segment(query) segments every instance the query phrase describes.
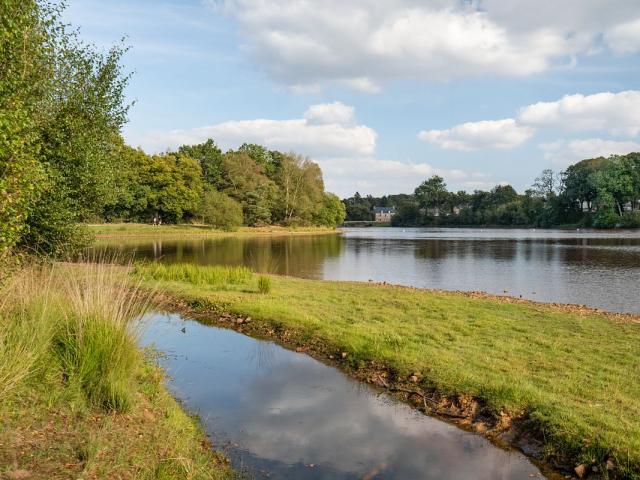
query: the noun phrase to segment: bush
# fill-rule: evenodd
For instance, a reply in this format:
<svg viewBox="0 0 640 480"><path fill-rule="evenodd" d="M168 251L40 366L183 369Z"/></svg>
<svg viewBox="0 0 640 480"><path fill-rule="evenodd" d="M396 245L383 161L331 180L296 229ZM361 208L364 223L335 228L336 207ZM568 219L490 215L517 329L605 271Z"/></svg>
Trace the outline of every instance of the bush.
<svg viewBox="0 0 640 480"><path fill-rule="evenodd" d="M258 278L258 289L261 294L266 294L270 293L272 286L271 278L267 276L261 274Z"/></svg>
<svg viewBox="0 0 640 480"><path fill-rule="evenodd" d="M624 212L620 220L620 225L624 228L640 228L640 211L633 211L631 212Z"/></svg>
<svg viewBox="0 0 640 480"><path fill-rule="evenodd" d="M602 208L597 211L594 216L593 221L593 226L596 228L606 229L607 228L614 228L621 222L621 217L615 213L614 209Z"/></svg>
<svg viewBox="0 0 640 480"><path fill-rule="evenodd" d="M200 207L200 213L203 223L214 226L221 229L230 230L242 225L243 221L243 217L242 206L237 202L225 194L214 190L208 190L203 196Z"/></svg>

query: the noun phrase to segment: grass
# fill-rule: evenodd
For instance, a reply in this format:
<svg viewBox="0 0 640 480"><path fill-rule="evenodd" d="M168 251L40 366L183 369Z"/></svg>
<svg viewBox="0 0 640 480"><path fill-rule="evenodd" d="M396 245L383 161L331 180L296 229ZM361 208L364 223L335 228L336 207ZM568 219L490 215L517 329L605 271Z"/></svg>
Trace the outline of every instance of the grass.
<svg viewBox="0 0 640 480"><path fill-rule="evenodd" d="M265 275L260 275L258 278L258 288L259 292L263 294L267 294L271 292L272 286L272 282L270 277Z"/></svg>
<svg viewBox="0 0 640 480"><path fill-rule="evenodd" d="M362 283L317 281L271 276L272 289L270 295L259 295L258 290L242 285L220 287L197 285L167 276L159 284L165 292L188 301L195 308L221 310L252 317L252 325L286 331L292 340L303 343L324 345L331 351L348 353L347 359L354 367L365 362L380 362L402 377L418 372L424 385L446 395L470 395L482 401L488 411L499 417L501 411L528 420L527 426L543 436L547 457L603 466L610 458L621 478L640 478L640 324L637 320L526 302L510 301L459 294Z"/></svg>
<svg viewBox="0 0 640 480"><path fill-rule="evenodd" d="M241 285L247 283L252 277L252 273L248 268L241 266L214 266L207 268L200 268L196 265L192 264L169 264L153 263L145 267L145 274L156 280L176 280L190 283L196 285L210 285L214 286L235 285Z"/></svg>
<svg viewBox="0 0 640 480"><path fill-rule="evenodd" d="M240 227L233 231L226 231L204 225L184 224L174 225L168 224L157 226L149 224L125 223L115 223L111 224L87 224L88 230L98 238L147 237L165 238L191 236L203 236L208 237L270 235L292 235L337 233L336 229L325 227L284 227L278 226L252 227Z"/></svg>
<svg viewBox="0 0 640 480"><path fill-rule="evenodd" d="M161 370L136 345L139 316L147 309L149 296L131 285L122 268L105 265L27 267L15 273L0 293L0 464L0 477L24 474L32 478L76 478L213 479L231 478L232 473L219 456L212 452L198 423L186 414L167 392L163 384Z"/></svg>

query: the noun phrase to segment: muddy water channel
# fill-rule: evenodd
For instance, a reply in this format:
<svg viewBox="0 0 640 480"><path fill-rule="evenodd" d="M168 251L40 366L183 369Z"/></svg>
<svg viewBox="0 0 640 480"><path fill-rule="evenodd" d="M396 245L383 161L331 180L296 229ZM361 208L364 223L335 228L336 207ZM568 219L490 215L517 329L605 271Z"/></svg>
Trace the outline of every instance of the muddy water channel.
<svg viewBox="0 0 640 480"><path fill-rule="evenodd" d="M159 360L170 376L169 387L189 410L198 414L216 448L225 452L235 468L256 479L457 479L496 480L544 478L538 469L520 452L502 450L483 438L421 414L369 386L356 381L306 355L287 350L271 342L257 340L233 331L204 325L173 314L153 313L146 316L142 344L153 344L165 355Z"/></svg>

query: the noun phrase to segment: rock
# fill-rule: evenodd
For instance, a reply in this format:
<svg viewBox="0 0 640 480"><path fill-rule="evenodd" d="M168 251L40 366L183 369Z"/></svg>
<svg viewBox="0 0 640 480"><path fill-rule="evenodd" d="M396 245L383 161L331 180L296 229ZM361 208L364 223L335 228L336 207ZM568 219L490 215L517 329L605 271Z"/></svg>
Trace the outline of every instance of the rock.
<svg viewBox="0 0 640 480"><path fill-rule="evenodd" d="M584 464L581 464L574 468L575 473L580 479L584 478L587 472L588 467Z"/></svg>
<svg viewBox="0 0 640 480"><path fill-rule="evenodd" d="M606 463L606 469L609 470L614 470L615 468L615 464L612 459L608 459Z"/></svg>
<svg viewBox="0 0 640 480"><path fill-rule="evenodd" d="M252 319L251 317L246 317L244 321L246 322L244 323L249 323L253 320Z"/></svg>
<svg viewBox="0 0 640 480"><path fill-rule="evenodd" d="M333 360L335 357L334 355L329 355L329 359Z"/></svg>
<svg viewBox="0 0 640 480"><path fill-rule="evenodd" d="M343 360L344 359L347 358L348 354L347 352L341 352L341 356Z"/></svg>
<svg viewBox="0 0 640 480"><path fill-rule="evenodd" d="M23 480L31 478L31 472L26 470L15 470L11 471L4 474L4 477L8 480Z"/></svg>
<svg viewBox="0 0 640 480"><path fill-rule="evenodd" d="M414 383L417 383L419 379L418 376L417 376L414 374L409 377L409 380Z"/></svg>
<svg viewBox="0 0 640 480"><path fill-rule="evenodd" d="M243 324L244 323L244 319L240 318L238 318L235 323L239 325Z"/></svg>
<svg viewBox="0 0 640 480"><path fill-rule="evenodd" d="M305 350L301 347L296 347L295 351L299 353L304 351Z"/></svg>

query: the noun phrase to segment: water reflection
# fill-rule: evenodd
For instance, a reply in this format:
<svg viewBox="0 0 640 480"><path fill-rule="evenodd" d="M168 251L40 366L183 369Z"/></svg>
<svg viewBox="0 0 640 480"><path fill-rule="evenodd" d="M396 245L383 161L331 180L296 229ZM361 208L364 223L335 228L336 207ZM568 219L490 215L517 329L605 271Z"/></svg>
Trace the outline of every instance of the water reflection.
<svg viewBox="0 0 640 480"><path fill-rule="evenodd" d="M254 478L289 479L360 479L369 474L371 479L523 479L543 476L522 454L501 450L482 438L412 411L409 407L377 393L367 386L350 380L339 372L303 355L285 350L271 343L258 341L231 331L206 326L174 316L155 314L148 317L148 328L142 342L155 344L162 350L173 354L162 360L172 379L170 386L189 408L199 413L216 446L225 448L234 466L245 468Z"/></svg>
<svg viewBox="0 0 640 480"><path fill-rule="evenodd" d="M420 229L372 228L368 229L346 229L342 235L164 240L117 240L101 243L99 249L168 262L191 262L202 264L246 265L255 270L302 277L344 280L383 281L420 287L454 290L477 290L500 294L507 294L543 301L584 304L609 310L640 313L640 302L637 296L629 293L629 287L640 283L640 232L606 232L543 230Z"/></svg>

